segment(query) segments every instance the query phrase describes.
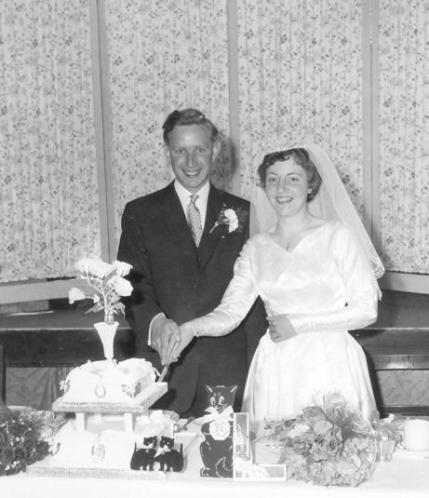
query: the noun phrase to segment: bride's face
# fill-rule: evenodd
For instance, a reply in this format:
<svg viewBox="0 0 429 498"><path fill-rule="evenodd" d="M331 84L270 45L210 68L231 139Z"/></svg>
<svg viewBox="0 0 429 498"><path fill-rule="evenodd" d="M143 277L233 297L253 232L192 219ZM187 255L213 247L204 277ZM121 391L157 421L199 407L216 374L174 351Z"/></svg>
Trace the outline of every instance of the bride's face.
<svg viewBox="0 0 429 498"><path fill-rule="evenodd" d="M307 208L308 182L307 174L304 169L296 163L292 156L286 160L275 163L267 169L265 183L265 191L269 201L279 216L291 216Z"/></svg>

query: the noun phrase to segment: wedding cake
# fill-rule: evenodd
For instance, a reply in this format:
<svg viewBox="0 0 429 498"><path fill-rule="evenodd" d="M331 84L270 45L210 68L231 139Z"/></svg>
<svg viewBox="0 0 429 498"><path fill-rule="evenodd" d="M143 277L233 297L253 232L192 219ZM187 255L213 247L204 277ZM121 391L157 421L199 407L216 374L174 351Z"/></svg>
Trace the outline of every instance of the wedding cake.
<svg viewBox="0 0 429 498"><path fill-rule="evenodd" d="M62 403L116 404L139 405L143 397L147 396L147 392L155 383L156 376L154 368L151 363L143 359L131 358L120 362L114 360L90 361L72 370L61 384L64 393L61 399Z"/></svg>
<svg viewBox="0 0 429 498"><path fill-rule="evenodd" d="M123 421L120 415L90 415L87 420L86 431L80 431L75 420L71 420L64 425L55 437L54 446L56 453L47 460L43 465L51 467L78 468L113 470L130 470L130 463L133 455L143 444L145 438L156 438L158 442L163 435L173 437L174 433L174 422L172 418L158 409L145 415L136 416L133 432L124 431Z"/></svg>

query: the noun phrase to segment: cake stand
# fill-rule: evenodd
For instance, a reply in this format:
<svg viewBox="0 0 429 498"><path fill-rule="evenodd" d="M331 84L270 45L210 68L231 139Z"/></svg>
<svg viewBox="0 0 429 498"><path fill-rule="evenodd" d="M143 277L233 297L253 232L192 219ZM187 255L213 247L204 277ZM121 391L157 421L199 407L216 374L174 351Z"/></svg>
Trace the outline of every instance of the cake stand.
<svg viewBox="0 0 429 498"><path fill-rule="evenodd" d="M125 432L133 432L134 426L134 416L147 414L151 406L163 395L167 392L167 382L155 382L140 393L128 403L78 402L72 402L64 401L63 396L54 401L52 408L52 412L71 413L75 413L76 419L76 427L78 431L85 431L86 425L86 417L91 414L97 415L101 418L103 414L123 414Z"/></svg>

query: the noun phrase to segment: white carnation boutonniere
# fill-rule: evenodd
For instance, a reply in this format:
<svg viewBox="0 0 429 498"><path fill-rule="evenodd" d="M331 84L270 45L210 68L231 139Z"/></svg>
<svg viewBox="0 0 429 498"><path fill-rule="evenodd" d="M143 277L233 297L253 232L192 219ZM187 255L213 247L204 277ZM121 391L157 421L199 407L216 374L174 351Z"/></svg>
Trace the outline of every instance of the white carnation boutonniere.
<svg viewBox="0 0 429 498"><path fill-rule="evenodd" d="M96 312L104 310L104 321L108 324L114 324L114 314L124 314L124 306L120 299L124 296L130 296L133 289L131 284L125 277L133 267L126 262L116 261L110 264L94 258L83 258L77 262L75 266L79 274L79 278L86 282L85 290L75 287L70 289L68 295L70 304L85 299L91 299L94 304L87 312Z"/></svg>
<svg viewBox="0 0 429 498"><path fill-rule="evenodd" d="M224 206L220 212L216 221L214 225L211 229L209 233L213 232L217 227L222 226L226 226L228 233L232 233L236 231L242 232L245 222L247 218L247 212L240 208L235 209Z"/></svg>

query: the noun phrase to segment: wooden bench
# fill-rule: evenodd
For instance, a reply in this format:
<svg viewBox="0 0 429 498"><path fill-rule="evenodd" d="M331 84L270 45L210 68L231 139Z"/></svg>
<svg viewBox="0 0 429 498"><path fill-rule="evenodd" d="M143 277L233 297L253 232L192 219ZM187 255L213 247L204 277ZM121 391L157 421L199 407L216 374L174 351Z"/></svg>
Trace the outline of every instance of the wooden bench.
<svg viewBox="0 0 429 498"><path fill-rule="evenodd" d="M103 359L102 345L92 324L103 319L101 315L87 314L81 309L70 309L35 315L30 314L15 316L0 315L0 345L4 358L0 355L0 386L4 400L5 380L5 368L13 366L23 367L30 366L75 366L90 360L98 360ZM387 294L380 306L379 318L375 324L368 328L351 332L366 352L379 409L383 412L395 412L412 415L429 415L429 406L409 405L393 405L383 406L381 394L376 379L376 372L383 371L429 370L429 319L424 327L420 322L417 326L409 327L403 326L403 322L416 323L415 313L413 308L399 307L397 294L391 295ZM115 357L119 359L135 356L135 338L126 321L122 319L115 338Z"/></svg>
<svg viewBox="0 0 429 498"><path fill-rule="evenodd" d="M376 372L383 371L420 371L424 370L429 371L429 327L404 328L388 327L370 327L360 330L350 332L364 349L370 370L374 392L379 408L384 413L400 413L404 415L429 415L429 405L424 405L382 404L382 394L376 378Z"/></svg>
<svg viewBox="0 0 429 498"><path fill-rule="evenodd" d="M4 402L5 402L6 399L5 394L6 376L6 372L4 360L4 351L3 346L4 345L0 344L0 400Z"/></svg>

